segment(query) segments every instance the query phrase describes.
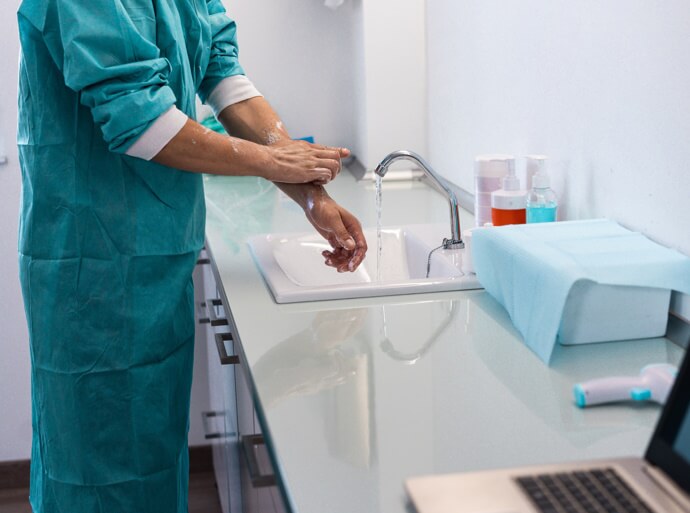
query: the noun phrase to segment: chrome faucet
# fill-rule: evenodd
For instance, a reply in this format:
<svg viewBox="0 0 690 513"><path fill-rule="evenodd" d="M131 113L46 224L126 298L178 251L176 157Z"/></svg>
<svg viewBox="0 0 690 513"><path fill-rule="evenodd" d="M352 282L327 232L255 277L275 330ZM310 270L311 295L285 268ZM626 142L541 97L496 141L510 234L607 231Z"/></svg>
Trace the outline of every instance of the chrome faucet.
<svg viewBox="0 0 690 513"><path fill-rule="evenodd" d="M383 178L387 172L390 165L394 162L400 160L408 160L416 163L438 188L442 190L447 196L450 206L451 238L444 238L442 245L443 249L460 249L464 248L464 242L462 241L457 198L455 194L444 181L425 161L422 157L413 152L405 150L400 150L391 153L384 158L375 169L375 173L379 176Z"/></svg>

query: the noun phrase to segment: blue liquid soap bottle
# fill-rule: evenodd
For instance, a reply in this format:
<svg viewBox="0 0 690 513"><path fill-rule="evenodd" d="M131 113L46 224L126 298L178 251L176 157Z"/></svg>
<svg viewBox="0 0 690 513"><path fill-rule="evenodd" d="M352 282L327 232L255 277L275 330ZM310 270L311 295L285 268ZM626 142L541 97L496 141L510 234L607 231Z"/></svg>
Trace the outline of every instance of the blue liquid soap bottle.
<svg viewBox="0 0 690 513"><path fill-rule="evenodd" d="M545 168L545 159L541 158L537 163L538 169L532 179L532 187L527 197L526 212L526 217L527 223L555 222L557 218L557 211L558 201L554 192L550 187L550 180Z"/></svg>

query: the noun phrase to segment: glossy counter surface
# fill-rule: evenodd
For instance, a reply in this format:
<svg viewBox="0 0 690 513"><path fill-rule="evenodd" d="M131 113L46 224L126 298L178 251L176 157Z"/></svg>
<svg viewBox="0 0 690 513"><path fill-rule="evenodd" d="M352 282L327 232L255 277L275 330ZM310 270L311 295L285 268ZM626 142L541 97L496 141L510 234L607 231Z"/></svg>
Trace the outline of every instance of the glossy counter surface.
<svg viewBox="0 0 690 513"><path fill-rule="evenodd" d="M259 180L209 177L205 181L208 213L207 237L251 373L260 421L292 513L355 512L407 512L403 481L412 476L591 458L642 454L661 408L656 405L610 405L581 410L573 406L572 385L578 381L614 374L636 375L645 364L663 362L678 363L684 351L665 338L558 348L548 368L522 344L505 311L484 290L277 305L267 288L245 242L249 235L312 230L300 209L268 183ZM423 183L387 183L384 179L382 225L449 222L447 200ZM358 216L365 226L376 226L375 191L372 182L357 182L346 171L328 188L332 196ZM464 227L471 227L472 216L463 211ZM370 241L369 257L375 259L375 241Z"/></svg>

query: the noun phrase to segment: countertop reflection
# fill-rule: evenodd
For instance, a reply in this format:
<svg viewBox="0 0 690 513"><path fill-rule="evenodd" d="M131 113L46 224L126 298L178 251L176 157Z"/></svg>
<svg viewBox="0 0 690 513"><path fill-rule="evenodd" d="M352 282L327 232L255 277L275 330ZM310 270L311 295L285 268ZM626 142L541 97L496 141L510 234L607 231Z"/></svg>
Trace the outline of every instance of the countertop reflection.
<svg viewBox="0 0 690 513"><path fill-rule="evenodd" d="M205 180L208 208L207 237L249 366L264 429L294 513L365 512L407 513L403 482L409 476L578 459L641 454L660 410L657 405L614 405L581 410L573 405L571 387L577 381L614 373L636 375L643 365L654 362L678 363L683 351L665 338L556 348L550 367L543 364L522 342L502 307L483 291L465 291L280 305L276 304L256 268L245 243L247 237L261 233L311 230L300 209L258 180L241 182L242 197L254 197L259 204L236 210L224 197L235 185L232 179L216 178ZM436 192L419 182L387 188L383 185L383 225L446 222L446 205ZM376 225L375 194L343 172L328 191L368 226ZM463 226L472 226L472 216L462 211Z"/></svg>

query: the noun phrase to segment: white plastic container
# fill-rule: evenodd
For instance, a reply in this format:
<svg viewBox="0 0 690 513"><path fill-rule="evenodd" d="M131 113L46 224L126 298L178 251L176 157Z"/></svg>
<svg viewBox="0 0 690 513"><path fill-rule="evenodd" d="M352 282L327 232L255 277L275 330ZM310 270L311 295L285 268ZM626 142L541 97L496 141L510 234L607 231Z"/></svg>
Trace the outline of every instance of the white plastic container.
<svg viewBox="0 0 690 513"><path fill-rule="evenodd" d="M623 340L660 337L666 334L671 291L666 289L642 287L604 285L584 280L576 283L572 288L566 302L558 334L558 341L563 345L571 345Z"/></svg>
<svg viewBox="0 0 690 513"><path fill-rule="evenodd" d="M491 222L491 193L502 187L503 179L515 165L515 158L510 155L478 155L475 159L474 167L475 183L475 226L482 227L486 223Z"/></svg>

